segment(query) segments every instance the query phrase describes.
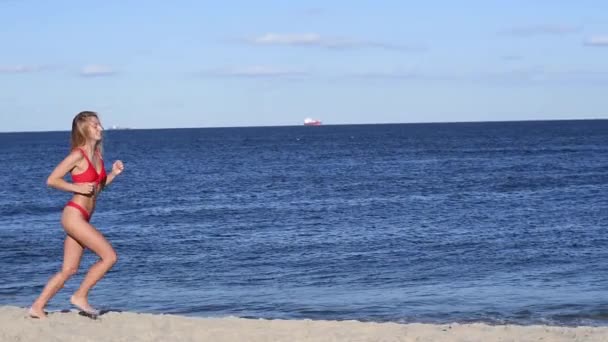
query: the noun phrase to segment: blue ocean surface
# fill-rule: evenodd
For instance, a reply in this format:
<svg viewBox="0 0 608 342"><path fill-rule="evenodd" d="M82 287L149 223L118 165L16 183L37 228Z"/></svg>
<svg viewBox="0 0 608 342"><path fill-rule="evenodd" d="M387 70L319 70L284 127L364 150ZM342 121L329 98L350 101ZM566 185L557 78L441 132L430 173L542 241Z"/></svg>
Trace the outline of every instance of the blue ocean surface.
<svg viewBox="0 0 608 342"><path fill-rule="evenodd" d="M117 158L125 163L125 172L101 196L91 222L105 235L118 252L119 262L91 292L92 305L107 309L210 317L235 316L239 317L448 323L463 322L575 325L608 325L608 120L471 123L358 125L105 131L104 141L106 168ZM47 188L44 181L69 150L69 132L0 133L0 305L29 306L47 281L61 267L64 233L60 224L61 211L71 194ZM50 311L69 308L68 299L96 257L87 251L79 272L49 304Z"/></svg>

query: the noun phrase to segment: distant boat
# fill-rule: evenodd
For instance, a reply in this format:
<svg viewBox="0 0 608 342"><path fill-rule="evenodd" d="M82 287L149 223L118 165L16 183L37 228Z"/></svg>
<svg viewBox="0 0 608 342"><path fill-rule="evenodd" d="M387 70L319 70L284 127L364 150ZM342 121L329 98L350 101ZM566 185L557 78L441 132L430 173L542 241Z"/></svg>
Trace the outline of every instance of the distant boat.
<svg viewBox="0 0 608 342"><path fill-rule="evenodd" d="M321 121L316 119L308 118L307 117L304 121L304 125L307 126L319 126L321 125Z"/></svg>
<svg viewBox="0 0 608 342"><path fill-rule="evenodd" d="M115 125L114 125L109 128L111 130L127 130L131 128L126 127L122 127Z"/></svg>

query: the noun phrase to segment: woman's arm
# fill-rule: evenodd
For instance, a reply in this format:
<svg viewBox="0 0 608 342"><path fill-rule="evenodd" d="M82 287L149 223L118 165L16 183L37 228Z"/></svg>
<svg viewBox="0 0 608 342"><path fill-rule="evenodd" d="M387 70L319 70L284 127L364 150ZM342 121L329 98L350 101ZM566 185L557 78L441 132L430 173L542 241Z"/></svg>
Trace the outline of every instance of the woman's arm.
<svg viewBox="0 0 608 342"><path fill-rule="evenodd" d="M74 193L78 193L86 195L91 194L94 189L94 187L90 185L95 183L72 184L64 180L65 175L73 169L84 157L79 151L74 151L59 163L49 176L47 180L47 186L60 190Z"/></svg>
<svg viewBox="0 0 608 342"><path fill-rule="evenodd" d="M112 170L109 175L108 175L104 184L103 187L104 188L111 184L116 177L117 176L123 172L124 166L122 162L123 161L117 160L119 161L115 161L113 165Z"/></svg>
<svg viewBox="0 0 608 342"><path fill-rule="evenodd" d="M110 185L116 176L112 171L110 174L109 173L103 186L103 188L104 188Z"/></svg>

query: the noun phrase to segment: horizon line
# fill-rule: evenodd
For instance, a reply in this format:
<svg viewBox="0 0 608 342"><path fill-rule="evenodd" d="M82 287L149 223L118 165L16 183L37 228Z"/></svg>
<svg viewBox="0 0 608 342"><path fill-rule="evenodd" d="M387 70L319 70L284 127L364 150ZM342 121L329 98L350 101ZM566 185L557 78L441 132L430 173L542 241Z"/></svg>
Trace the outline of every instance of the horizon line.
<svg viewBox="0 0 608 342"><path fill-rule="evenodd" d="M344 126L367 125L407 125L430 124L451 124L474 123L503 123L526 122L540 122L563 121L595 121L608 120L608 116L607 118L587 118L565 119L532 119L510 120L491 120L469 121L430 121L408 122L389 122L367 123L347 123L325 124L315 127L332 126ZM162 127L140 128L121 127L119 128L107 128L103 131L116 131L139 130L167 130L190 129L217 129L240 128L262 128L285 127L307 127L303 124L295 125L280 125L244 126L201 126L179 127ZM21 131L0 131L0 134L21 133L41 133L64 132L70 132L70 130L25 130Z"/></svg>

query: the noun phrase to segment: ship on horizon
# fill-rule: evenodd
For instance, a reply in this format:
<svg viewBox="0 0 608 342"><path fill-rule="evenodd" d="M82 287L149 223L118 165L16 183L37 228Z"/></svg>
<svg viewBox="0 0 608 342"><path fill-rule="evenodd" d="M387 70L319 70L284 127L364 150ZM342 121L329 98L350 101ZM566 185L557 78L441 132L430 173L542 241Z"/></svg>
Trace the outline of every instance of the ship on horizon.
<svg viewBox="0 0 608 342"><path fill-rule="evenodd" d="M114 125L108 128L111 130L128 130L132 128L119 126L118 125Z"/></svg>
<svg viewBox="0 0 608 342"><path fill-rule="evenodd" d="M307 126L319 126L321 125L321 121L317 119L307 118L304 121L304 125Z"/></svg>

